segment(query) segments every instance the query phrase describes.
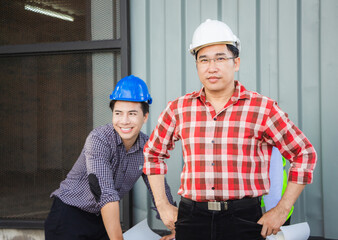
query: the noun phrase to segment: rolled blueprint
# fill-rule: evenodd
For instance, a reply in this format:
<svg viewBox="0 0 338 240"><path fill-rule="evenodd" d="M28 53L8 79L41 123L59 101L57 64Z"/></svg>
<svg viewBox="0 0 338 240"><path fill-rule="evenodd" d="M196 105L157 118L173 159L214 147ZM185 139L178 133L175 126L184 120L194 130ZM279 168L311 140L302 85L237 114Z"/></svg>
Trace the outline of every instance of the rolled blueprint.
<svg viewBox="0 0 338 240"><path fill-rule="evenodd" d="M309 238L310 234L310 230L309 226L307 222L303 222L303 223L294 224L287 226L283 226L281 227L281 231L279 232L275 235L271 235L267 237L267 240L306 240Z"/></svg>

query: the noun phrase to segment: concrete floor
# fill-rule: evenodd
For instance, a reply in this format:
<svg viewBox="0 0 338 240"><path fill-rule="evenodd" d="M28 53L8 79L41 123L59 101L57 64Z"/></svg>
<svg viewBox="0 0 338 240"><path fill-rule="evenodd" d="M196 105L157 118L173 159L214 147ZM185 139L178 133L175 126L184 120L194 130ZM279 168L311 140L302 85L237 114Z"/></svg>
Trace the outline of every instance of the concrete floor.
<svg viewBox="0 0 338 240"><path fill-rule="evenodd" d="M0 229L0 239L3 240L44 240L44 231L42 230L27 230L7 229ZM307 240L330 240L318 237L311 237ZM156 231L159 235L163 236L164 235L169 234L169 232L163 231Z"/></svg>
<svg viewBox="0 0 338 240"><path fill-rule="evenodd" d="M44 240L44 231L42 230L26 230L8 229L0 229L0 239L3 240Z"/></svg>

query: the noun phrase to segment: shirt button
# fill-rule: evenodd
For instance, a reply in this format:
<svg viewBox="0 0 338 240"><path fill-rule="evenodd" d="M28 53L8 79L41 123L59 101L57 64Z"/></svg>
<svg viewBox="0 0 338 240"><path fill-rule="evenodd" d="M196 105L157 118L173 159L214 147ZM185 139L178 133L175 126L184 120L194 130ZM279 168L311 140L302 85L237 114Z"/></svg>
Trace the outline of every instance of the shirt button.
<svg viewBox="0 0 338 240"><path fill-rule="evenodd" d="M216 189L214 188L216 187L212 187L212 190Z"/></svg>
<svg viewBox="0 0 338 240"><path fill-rule="evenodd" d="M216 164L212 163L210 164L213 166Z"/></svg>
<svg viewBox="0 0 338 240"><path fill-rule="evenodd" d="M211 143L215 143L214 139L213 141L212 139Z"/></svg>
<svg viewBox="0 0 338 240"><path fill-rule="evenodd" d="M216 117L212 119L215 121L218 119Z"/></svg>

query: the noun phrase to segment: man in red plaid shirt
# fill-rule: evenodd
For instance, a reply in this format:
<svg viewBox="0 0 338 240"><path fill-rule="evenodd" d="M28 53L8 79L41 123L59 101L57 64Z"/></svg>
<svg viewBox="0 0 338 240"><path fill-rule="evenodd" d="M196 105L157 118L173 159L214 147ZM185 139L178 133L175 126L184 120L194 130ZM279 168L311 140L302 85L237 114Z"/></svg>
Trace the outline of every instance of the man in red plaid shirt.
<svg viewBox="0 0 338 240"><path fill-rule="evenodd" d="M313 172L317 158L316 153L311 143L280 108L274 100L248 90L239 82L234 80L235 72L239 71L240 61L239 55L240 41L225 23L213 20L207 20L196 29L190 48L191 53L195 56L198 75L203 87L200 91L187 94L169 103L160 116L158 123L144 149L145 156L144 173L149 175L149 180L162 221L171 230L176 230L176 240L237 239L243 240L256 239L263 239L268 235L277 233L285 221L292 207L306 185L312 182ZM291 164L287 189L278 205L263 215L260 206L260 197L269 192L269 162L273 147L277 147L281 153ZM182 142L184 165L181 175L181 183L178 193L181 197L179 209L169 204L164 189L164 175L168 171L164 160L170 157L168 151L173 149L177 140Z"/></svg>

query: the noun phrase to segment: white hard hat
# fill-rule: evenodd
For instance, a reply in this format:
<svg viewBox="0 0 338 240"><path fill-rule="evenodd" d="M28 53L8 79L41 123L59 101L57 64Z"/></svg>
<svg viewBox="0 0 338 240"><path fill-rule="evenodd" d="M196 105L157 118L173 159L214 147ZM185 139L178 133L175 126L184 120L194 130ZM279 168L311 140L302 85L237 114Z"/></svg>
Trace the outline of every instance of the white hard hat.
<svg viewBox="0 0 338 240"><path fill-rule="evenodd" d="M235 36L230 28L224 23L220 21L207 19L207 20L198 26L193 35L192 42L190 45L189 51L194 55L195 55L197 51L206 46L218 44L230 44L236 47L240 52L240 40Z"/></svg>

